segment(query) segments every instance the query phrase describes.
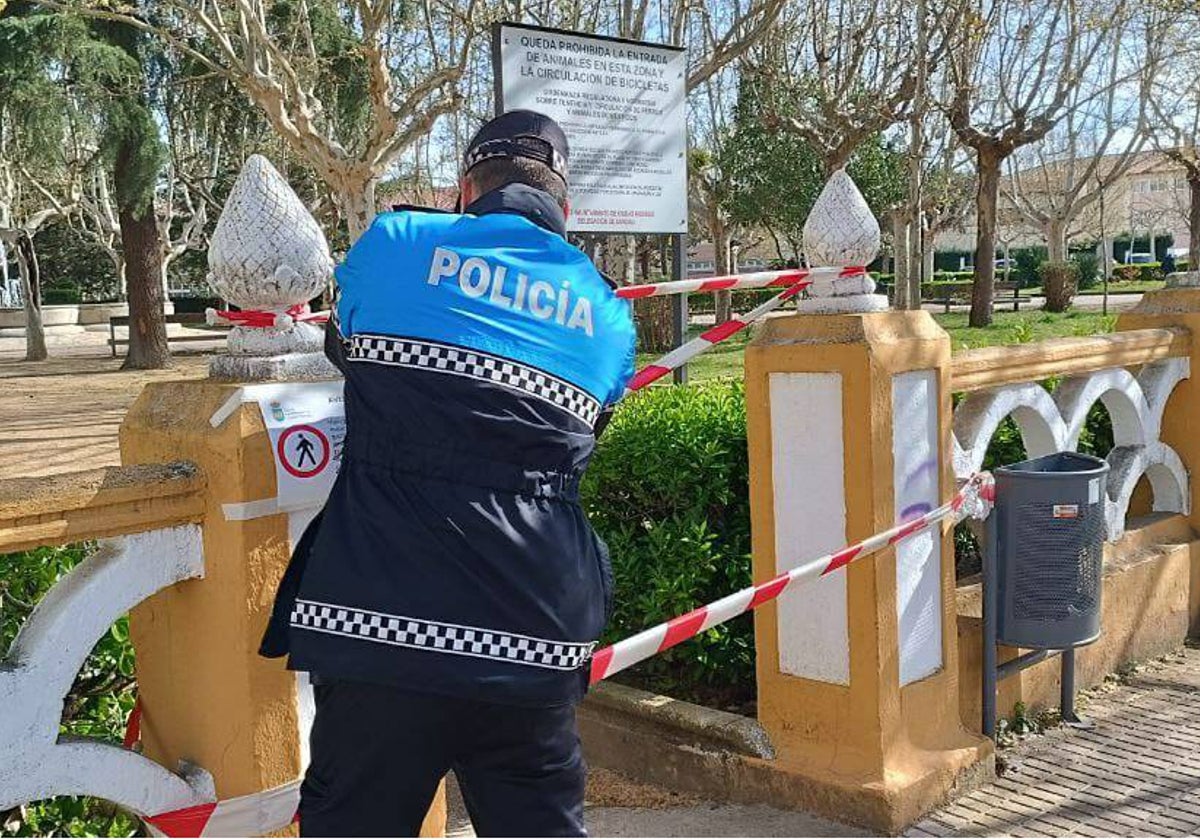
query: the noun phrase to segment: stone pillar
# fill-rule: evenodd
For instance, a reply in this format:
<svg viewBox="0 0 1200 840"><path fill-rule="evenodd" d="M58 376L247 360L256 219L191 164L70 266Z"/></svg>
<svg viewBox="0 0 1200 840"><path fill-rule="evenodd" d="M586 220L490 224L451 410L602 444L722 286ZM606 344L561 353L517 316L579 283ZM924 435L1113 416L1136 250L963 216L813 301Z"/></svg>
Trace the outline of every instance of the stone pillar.
<svg viewBox="0 0 1200 840"><path fill-rule="evenodd" d="M1196 418L1200 416L1200 270L1168 274L1165 289L1145 293L1137 306L1119 316L1116 328L1121 331L1154 328L1177 328L1188 331L1190 338L1190 376L1176 386L1167 403L1163 414L1160 439L1178 454L1188 472L1190 507L1189 521L1194 531L1200 532L1200 453L1200 437L1196 433ZM1200 632L1200 557L1193 551L1189 610L1191 635Z"/></svg>
<svg viewBox="0 0 1200 840"><path fill-rule="evenodd" d="M123 464L189 461L197 465L208 481L203 525L204 577L166 589L131 611L131 632L136 652L144 751L172 770L183 760L212 773L219 800L264 791L299 779L306 764L313 703L305 676L287 671L282 660L265 660L256 653L293 543L313 509L283 513L275 503L278 493L272 442L257 402L241 402L240 384L218 380L233 377L261 382L330 372L315 355L311 325L282 320L257 334L238 326L229 353L216 358L210 380L156 383L147 387L130 410L120 431ZM293 311L324 285L331 263L323 236L313 237L298 199L264 159L252 159L235 186L225 211L239 215L235 244L226 238L228 216L221 216L210 253L210 267L227 298L254 303L263 296L256 283L268 286L277 297L264 302L263 310ZM425 835L445 834L445 800L440 792L422 830ZM277 258L273 261L250 225L269 238ZM308 240L298 245L288 234L298 229Z"/></svg>
<svg viewBox="0 0 1200 840"><path fill-rule="evenodd" d="M859 560L811 585L798 588L756 612L758 716L777 749L780 766L795 776L796 803L885 832L897 831L940 802L971 771L989 772L990 742L968 733L959 716L953 545L950 529L917 533L890 550ZM860 278L819 290L799 307L804 315L770 320L746 351L754 580L762 581L811 558L865 538L945 502L955 490L950 461L949 338L925 311L891 312ZM878 229L849 178L836 176L817 203L805 231L805 252L812 264L866 265L878 248ZM823 202L832 186L837 202Z"/></svg>

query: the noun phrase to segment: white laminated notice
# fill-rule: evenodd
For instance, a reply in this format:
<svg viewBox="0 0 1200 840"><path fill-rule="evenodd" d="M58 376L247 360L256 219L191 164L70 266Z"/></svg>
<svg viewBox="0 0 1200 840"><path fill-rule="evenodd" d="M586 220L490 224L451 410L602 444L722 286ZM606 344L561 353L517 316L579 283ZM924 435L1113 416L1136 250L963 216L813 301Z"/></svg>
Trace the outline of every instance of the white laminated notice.
<svg viewBox="0 0 1200 840"><path fill-rule="evenodd" d="M1100 479L1096 478L1090 480L1088 486L1088 504L1094 504L1100 502Z"/></svg>
<svg viewBox="0 0 1200 840"><path fill-rule="evenodd" d="M548 115L560 124L569 141L570 211L567 229L578 233L684 233L688 231L686 109L687 56L683 48L503 22L493 30L493 58L499 110L529 109Z"/></svg>
<svg viewBox="0 0 1200 840"><path fill-rule="evenodd" d="M345 427L343 380L321 382L289 383L247 386L245 396L259 404L270 438L274 457L277 486L277 510L292 511L321 506L325 502L341 464Z"/></svg>

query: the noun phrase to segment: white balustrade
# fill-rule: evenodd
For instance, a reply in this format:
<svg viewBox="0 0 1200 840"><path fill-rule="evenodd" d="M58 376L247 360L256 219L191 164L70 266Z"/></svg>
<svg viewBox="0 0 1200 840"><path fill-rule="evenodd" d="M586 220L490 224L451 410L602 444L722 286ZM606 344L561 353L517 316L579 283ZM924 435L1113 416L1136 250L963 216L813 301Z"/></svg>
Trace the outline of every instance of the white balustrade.
<svg viewBox="0 0 1200 840"><path fill-rule="evenodd" d="M197 768L181 768L180 776L123 746L90 739L60 737L59 732L64 700L91 650L117 619L154 593L180 581L204 575L200 527L186 525L107 539L42 598L18 634L0 668L0 810L58 795L98 796L142 815L161 813L214 800L212 777Z"/></svg>
<svg viewBox="0 0 1200 840"><path fill-rule="evenodd" d="M1112 421L1114 447L1107 458L1111 466L1106 513L1109 540L1118 539L1124 532L1130 500L1140 479L1145 475L1152 487L1154 511L1189 512L1187 473L1177 453L1160 440L1163 413L1173 389L1190 374L1188 358L1171 358L1144 365L1136 375L1123 368L1111 368L1063 378L1051 392L1036 382L1017 383L973 392L964 397L953 415L955 475L962 481L982 467L987 448L1002 421L1011 415L1020 433L1029 458L1077 449L1088 414L1098 401L1103 404Z"/></svg>

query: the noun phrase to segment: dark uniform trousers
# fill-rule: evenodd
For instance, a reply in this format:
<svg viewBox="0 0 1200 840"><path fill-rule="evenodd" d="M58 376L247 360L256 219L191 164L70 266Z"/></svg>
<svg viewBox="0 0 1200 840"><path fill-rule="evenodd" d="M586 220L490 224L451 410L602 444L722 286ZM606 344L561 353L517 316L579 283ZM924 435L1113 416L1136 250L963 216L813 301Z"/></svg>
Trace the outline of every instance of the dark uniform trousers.
<svg viewBox="0 0 1200 840"><path fill-rule="evenodd" d="M583 805L586 770L575 725L575 704L544 708L502 705L421 693L388 686L339 680L322 680L315 685L316 713L311 739L313 758L301 788L300 827L302 836L416 836L441 779L453 769L474 827L478 836L584 837Z"/></svg>

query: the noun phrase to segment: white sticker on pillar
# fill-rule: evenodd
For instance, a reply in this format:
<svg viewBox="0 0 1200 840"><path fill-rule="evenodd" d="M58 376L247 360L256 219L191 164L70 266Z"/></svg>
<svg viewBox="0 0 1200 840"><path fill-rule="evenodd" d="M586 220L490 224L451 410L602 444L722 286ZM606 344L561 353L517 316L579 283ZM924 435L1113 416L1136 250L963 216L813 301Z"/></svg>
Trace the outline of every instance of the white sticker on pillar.
<svg viewBox="0 0 1200 840"><path fill-rule="evenodd" d="M929 512L940 504L940 476L937 379L934 371L916 371L896 375L893 379L893 442L895 513L897 522L910 520ZM928 676L942 667L941 547L937 527L921 531L900 541L896 547L897 595L900 685L905 685Z"/></svg>
<svg viewBox="0 0 1200 840"><path fill-rule="evenodd" d="M278 511L292 511L322 506L327 497L340 466L345 429L343 382L339 380L305 383L288 383L248 386L246 394L258 402L270 436L276 470Z"/></svg>
<svg viewBox="0 0 1200 840"><path fill-rule="evenodd" d="M846 519L842 399L842 382L840 374L774 373L769 377L776 571L784 572L802 563L846 545ZM779 599L777 613L780 672L790 675L848 686L850 669L845 569L788 591Z"/></svg>
<svg viewBox="0 0 1200 840"><path fill-rule="evenodd" d="M301 757L301 777L307 769L311 761L310 742L311 731L315 719L316 709L314 692L310 674L299 670L296 674L297 686L297 710L298 732Z"/></svg>

